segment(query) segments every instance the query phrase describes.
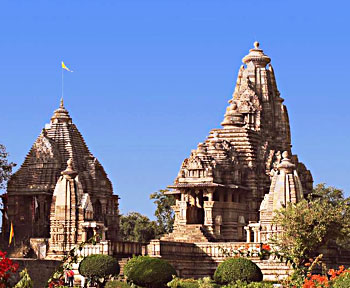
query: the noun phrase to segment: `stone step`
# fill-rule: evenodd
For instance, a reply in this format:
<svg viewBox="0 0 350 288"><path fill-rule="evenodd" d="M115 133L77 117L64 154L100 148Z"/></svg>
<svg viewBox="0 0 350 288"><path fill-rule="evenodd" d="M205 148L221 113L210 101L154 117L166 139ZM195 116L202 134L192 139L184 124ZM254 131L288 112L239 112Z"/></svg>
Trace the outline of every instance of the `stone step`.
<svg viewBox="0 0 350 288"><path fill-rule="evenodd" d="M188 225L183 225L175 227L173 232L161 238L163 240L172 241L193 242L206 242L215 240L212 236L208 234L202 224L190 224Z"/></svg>

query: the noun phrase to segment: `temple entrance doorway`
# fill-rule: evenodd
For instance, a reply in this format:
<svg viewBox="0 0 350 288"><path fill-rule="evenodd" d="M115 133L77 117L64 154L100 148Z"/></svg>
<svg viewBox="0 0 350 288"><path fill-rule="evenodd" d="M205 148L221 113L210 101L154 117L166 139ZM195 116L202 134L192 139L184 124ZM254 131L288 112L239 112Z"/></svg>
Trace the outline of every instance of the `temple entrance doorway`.
<svg viewBox="0 0 350 288"><path fill-rule="evenodd" d="M186 216L187 224L204 224L204 218L203 197L203 193L204 192L196 190L198 191L191 191L191 193L189 193L189 200L190 198L189 204L187 208Z"/></svg>

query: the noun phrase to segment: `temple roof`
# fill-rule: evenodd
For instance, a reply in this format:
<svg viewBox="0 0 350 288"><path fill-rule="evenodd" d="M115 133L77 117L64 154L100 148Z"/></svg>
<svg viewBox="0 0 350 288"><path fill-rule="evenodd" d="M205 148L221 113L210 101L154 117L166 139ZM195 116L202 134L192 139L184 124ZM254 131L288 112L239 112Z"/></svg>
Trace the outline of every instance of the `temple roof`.
<svg viewBox="0 0 350 288"><path fill-rule="evenodd" d="M278 161L281 151L287 151L291 153L291 141L289 119L287 109L277 87L274 71L270 63L272 59L265 55L258 42L254 42L254 46L242 60L244 64L240 67L235 87L224 117L221 128L211 130L206 140L198 145L197 149L192 150L190 157L184 160L174 184L169 188L179 188L208 186L217 184L226 187L234 186L246 188L248 176L252 174L252 169L260 182L262 192L269 188L269 179L268 175ZM304 191L312 190L312 175L303 164L298 162L296 155L293 155L298 170L304 170L301 176L304 185L309 187Z"/></svg>
<svg viewBox="0 0 350 288"><path fill-rule="evenodd" d="M292 162L287 151L282 153L282 158L281 163L277 165L277 169L272 173L272 179L270 189L268 194L266 194L260 206L260 222L271 221L274 216L274 211L278 210L283 207L285 207L289 203L298 203L302 199L304 194L302 185L298 174L296 170L296 166Z"/></svg>
<svg viewBox="0 0 350 288"><path fill-rule="evenodd" d="M95 158L89 150L82 136L73 122L67 110L64 106L63 99L61 99L59 108L55 110L50 123L45 125L26 157L23 163L17 172L13 175L8 183L8 193L14 194L48 193L52 194L56 183L60 175L61 171L65 170L67 166L67 160L71 158L73 167L78 173L84 189L88 194L101 193L112 194L112 185L99 161Z"/></svg>

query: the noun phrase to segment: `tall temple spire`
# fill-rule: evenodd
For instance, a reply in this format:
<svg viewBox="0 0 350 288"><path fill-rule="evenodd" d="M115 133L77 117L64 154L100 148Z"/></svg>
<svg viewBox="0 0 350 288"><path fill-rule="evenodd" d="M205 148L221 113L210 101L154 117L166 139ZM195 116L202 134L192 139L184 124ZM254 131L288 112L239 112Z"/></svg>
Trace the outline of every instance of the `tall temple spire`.
<svg viewBox="0 0 350 288"><path fill-rule="evenodd" d="M279 150L285 150L290 151L291 144L290 141L290 133L288 117L286 108L283 104L284 99L281 98L276 83L274 72L270 63L271 59L260 48L259 42L254 42L254 48L250 49L248 55L244 56L242 62L246 65L242 65L239 71L234 92L225 113L224 121L220 124L226 128L242 127L262 133L275 142Z"/></svg>
<svg viewBox="0 0 350 288"><path fill-rule="evenodd" d="M204 235L206 239L214 238L221 241L244 240L243 228L248 221L257 222L259 217L259 208L265 194L269 192L271 181L270 174L278 169L280 174L286 173L291 178L290 169L297 170L300 176L298 181L297 194L293 192L290 197L298 199L302 193L308 194L312 189L312 175L303 164L298 161L296 155L291 154L291 140L288 113L278 90L273 69L270 64L271 60L260 47L259 43L255 41L254 46L243 59L243 64L239 70L235 88L225 113L224 120L221 124L223 128L213 129L205 141L199 144L196 150L192 150L190 156L184 160L173 185L168 187L177 190L169 192L175 196L177 201L174 207L175 217L174 232L166 237L171 241L183 238L183 231L187 231L186 241L197 241ZM281 164L281 151L287 151L293 160L294 165L285 152ZM199 228L194 228L193 224L203 225Z"/></svg>

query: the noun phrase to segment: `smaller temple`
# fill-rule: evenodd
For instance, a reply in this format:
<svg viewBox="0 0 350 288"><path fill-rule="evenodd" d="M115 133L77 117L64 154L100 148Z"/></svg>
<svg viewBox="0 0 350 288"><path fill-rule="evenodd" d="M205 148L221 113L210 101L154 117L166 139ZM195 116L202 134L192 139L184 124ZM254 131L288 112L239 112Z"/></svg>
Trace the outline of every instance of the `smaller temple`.
<svg viewBox="0 0 350 288"><path fill-rule="evenodd" d="M103 221L98 221L94 220L94 213L92 203L88 193L84 193L81 182L79 180L78 172L73 169L73 160L70 158L67 162L67 168L62 172L55 187L51 204L50 219L50 233L48 258L59 258L72 249L77 244L85 241L98 234L104 242L106 228Z"/></svg>
<svg viewBox="0 0 350 288"><path fill-rule="evenodd" d="M260 221L256 223L250 223L244 228L247 232L247 242L262 243L268 243L270 238L275 234L281 232L279 228L276 224L273 224L273 220L275 215L275 211L287 206L290 203L297 203L304 198L303 194L303 190L299 176L296 170L296 166L292 162L287 151L282 153L282 159L281 163L277 165L277 169L271 171L271 177L272 177L270 190L268 194L266 194L260 206Z"/></svg>
<svg viewBox="0 0 350 288"><path fill-rule="evenodd" d="M1 196L3 201L2 234L3 240L8 239L9 227L12 222L16 236L16 245L35 249L39 246L43 246L43 252L47 248L47 256L51 258L60 258L74 246L90 238L94 235L98 235L100 242L107 240L114 242L119 241L119 211L118 196L113 194L113 187L103 167L97 159L89 150L83 137L72 120L62 98L59 107L54 111L49 124L45 125L26 157L20 168L12 176L8 183L7 192ZM44 258L46 253L39 257ZM16 248L12 247L16 254Z"/></svg>

